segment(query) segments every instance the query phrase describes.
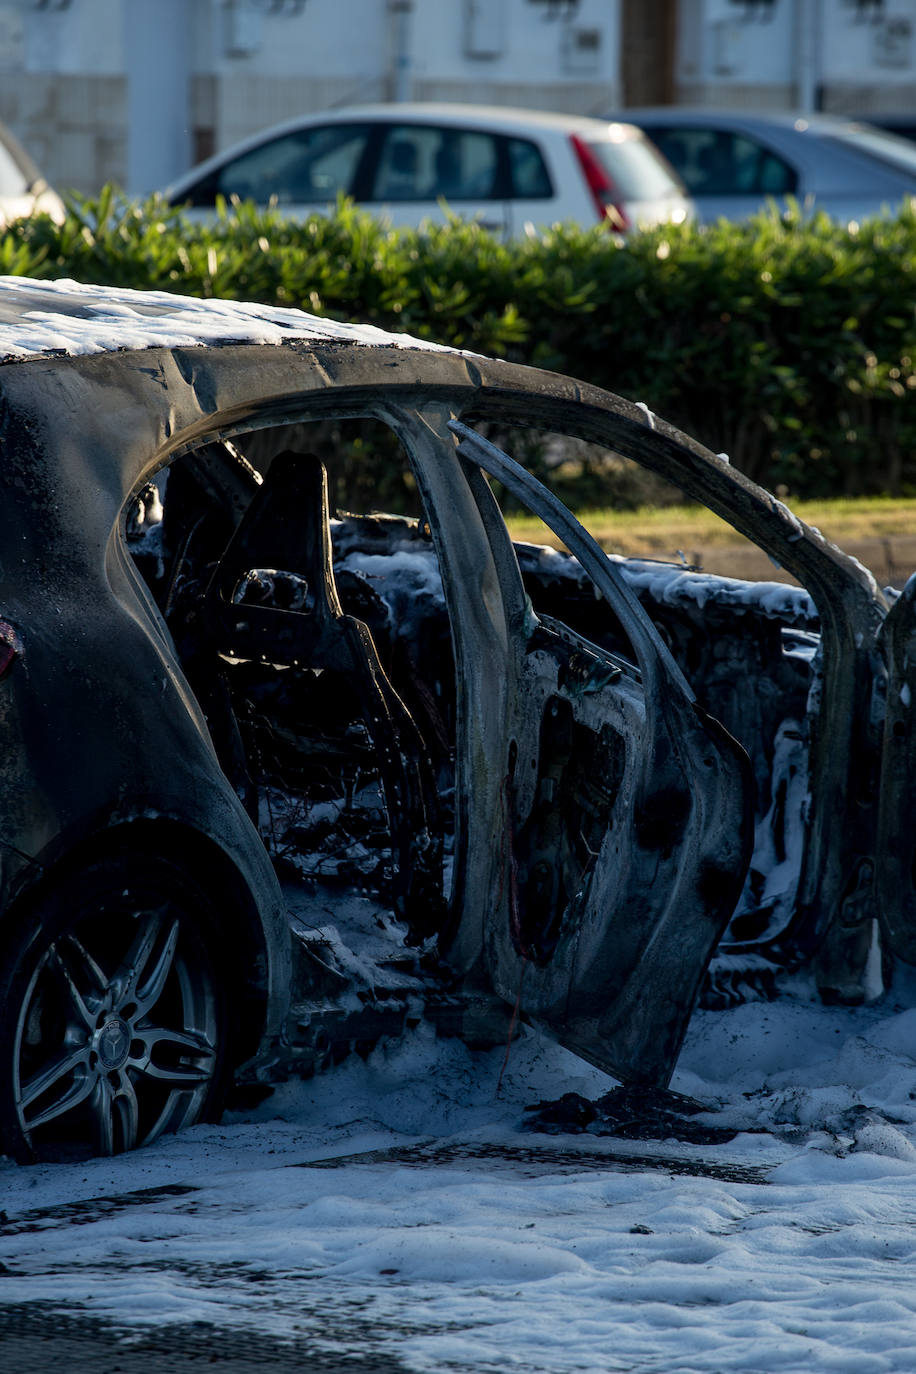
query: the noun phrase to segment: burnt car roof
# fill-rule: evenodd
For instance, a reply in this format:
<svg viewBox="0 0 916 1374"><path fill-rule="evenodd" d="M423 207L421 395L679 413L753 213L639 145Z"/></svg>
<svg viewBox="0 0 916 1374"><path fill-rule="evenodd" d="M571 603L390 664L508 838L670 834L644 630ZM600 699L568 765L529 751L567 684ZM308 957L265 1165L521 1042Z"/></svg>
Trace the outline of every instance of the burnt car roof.
<svg viewBox="0 0 916 1374"><path fill-rule="evenodd" d="M70 280L43 281L7 276L0 279L0 363L44 356L74 356L116 351L218 345L222 343L275 344L295 340L320 344L333 343L369 347L389 346L439 352L456 352L443 346L405 334L393 334L373 326L340 323L292 309L213 299L206 301L165 292L147 292L103 286L84 285Z"/></svg>
<svg viewBox="0 0 916 1374"><path fill-rule="evenodd" d="M594 416L612 422L616 451L659 470L691 499L701 501L747 536L767 546L779 563L815 592L826 568L841 564L844 575L865 585L868 595L881 597L871 573L797 518L785 504L732 468L726 454L716 454L654 413L644 403L563 375L376 328L324 319L296 309L83 284L70 280L44 281L0 275L0 365L58 361L87 370L101 387L112 383L114 356L157 352L158 358L175 357L183 377L199 395L192 408L199 414L221 410L222 400L211 394L210 363L183 365L184 350L217 351L224 387L234 392L236 417L258 398L263 423L281 423L282 415L264 404L266 397L287 396L295 409L306 392L337 391L359 394L436 389L484 420L492 409L513 425L538 427L562 405L568 433L591 440ZM251 375L249 346L269 346L268 356L259 361L257 378ZM290 351L313 354L317 365L303 371L297 360L280 357ZM179 445L173 437L161 452L174 454ZM177 414L172 419L177 430L188 422ZM141 373L146 365L138 359L131 370ZM197 426L187 437L199 443ZM164 383L174 390L177 378Z"/></svg>

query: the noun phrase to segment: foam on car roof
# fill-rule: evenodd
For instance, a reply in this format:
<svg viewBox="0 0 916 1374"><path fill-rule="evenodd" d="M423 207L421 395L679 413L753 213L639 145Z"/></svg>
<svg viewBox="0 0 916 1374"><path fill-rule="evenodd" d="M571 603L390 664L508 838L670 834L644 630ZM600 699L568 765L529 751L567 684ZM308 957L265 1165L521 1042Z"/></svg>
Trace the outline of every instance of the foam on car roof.
<svg viewBox="0 0 916 1374"><path fill-rule="evenodd" d="M373 326L341 323L296 310L224 300L204 300L162 292L149 292L81 284L70 280L42 281L22 277L0 276L0 362L49 355L83 355L120 350L201 346L223 343L279 344L289 340L369 346L389 346L448 351L442 346L404 334L393 334Z"/></svg>

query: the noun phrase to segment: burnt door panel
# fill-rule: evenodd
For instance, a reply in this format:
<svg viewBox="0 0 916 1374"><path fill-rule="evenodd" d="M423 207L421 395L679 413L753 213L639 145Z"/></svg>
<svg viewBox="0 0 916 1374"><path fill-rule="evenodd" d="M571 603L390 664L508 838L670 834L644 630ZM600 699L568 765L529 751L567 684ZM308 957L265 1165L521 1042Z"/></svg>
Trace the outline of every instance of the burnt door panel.
<svg viewBox="0 0 916 1374"><path fill-rule="evenodd" d="M484 922L483 942L489 977L500 994L552 1028L564 1044L623 1079L663 1085L670 1076L705 968L738 898L750 853L753 784L745 753L721 726L706 716L654 626L602 551L564 506L521 467L472 430L453 422L471 486L493 543L504 529L482 471L497 479L547 523L580 562L622 626L630 656L589 642L557 619L516 613L515 691L509 700L503 802L505 824L496 831L504 850L499 895ZM512 562L499 550L493 559L507 582ZM503 589L508 613L519 593Z"/></svg>

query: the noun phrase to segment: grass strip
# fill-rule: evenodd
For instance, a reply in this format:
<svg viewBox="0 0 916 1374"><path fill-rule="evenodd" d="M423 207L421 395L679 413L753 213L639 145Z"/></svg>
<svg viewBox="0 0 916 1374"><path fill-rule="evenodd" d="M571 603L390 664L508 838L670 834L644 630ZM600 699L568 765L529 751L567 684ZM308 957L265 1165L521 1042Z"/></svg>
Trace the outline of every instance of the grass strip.
<svg viewBox="0 0 916 1374"><path fill-rule="evenodd" d="M677 557L679 551L689 554L690 549L741 549L749 542L730 525L702 506L648 506L629 511L610 509L578 511L580 521L607 551L635 557ZM916 538L916 499L879 498L788 502L793 512L842 548L888 538ZM558 544L538 519L510 515L507 520L514 540Z"/></svg>

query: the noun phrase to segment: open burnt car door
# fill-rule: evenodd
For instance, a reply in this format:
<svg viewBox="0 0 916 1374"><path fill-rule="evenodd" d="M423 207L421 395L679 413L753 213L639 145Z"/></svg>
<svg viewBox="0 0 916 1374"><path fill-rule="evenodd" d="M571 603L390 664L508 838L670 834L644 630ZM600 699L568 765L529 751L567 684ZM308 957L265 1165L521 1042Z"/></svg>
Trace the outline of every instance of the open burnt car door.
<svg viewBox="0 0 916 1374"><path fill-rule="evenodd" d="M468 889L453 909L463 914L446 939L446 956L466 976L484 978L526 1014L548 1025L566 1046L622 1079L664 1086L670 1076L707 962L735 906L750 855L753 784L743 749L702 708L648 616L601 549L563 505L517 463L465 425L451 422L488 545L475 558L488 621L457 656L479 698L466 706L467 777L457 780L465 798L459 871ZM616 620L623 652L591 642L557 618L536 612L526 594L502 518L484 473L496 479L546 523L581 564ZM505 756L484 759L485 678L504 680L503 729L492 735ZM472 901L476 867L497 864L487 885L496 898L485 905ZM447 536L441 554L447 575L450 559L467 562L467 548L449 550ZM498 787L495 807L487 798Z"/></svg>

